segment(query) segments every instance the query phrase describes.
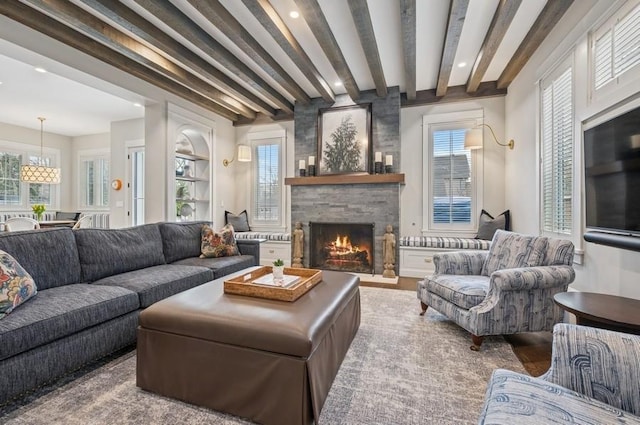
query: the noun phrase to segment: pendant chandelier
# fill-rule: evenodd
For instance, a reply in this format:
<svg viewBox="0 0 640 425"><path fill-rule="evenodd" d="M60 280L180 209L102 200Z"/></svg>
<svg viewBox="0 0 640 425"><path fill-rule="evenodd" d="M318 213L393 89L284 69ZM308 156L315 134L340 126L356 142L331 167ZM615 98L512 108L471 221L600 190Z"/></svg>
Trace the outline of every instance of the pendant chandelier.
<svg viewBox="0 0 640 425"><path fill-rule="evenodd" d="M22 165L20 176L21 181L32 183L59 184L60 182L60 168L49 167L45 165L39 165L44 162L43 155L43 123L46 118L38 117L40 121L41 131L41 150L38 165Z"/></svg>

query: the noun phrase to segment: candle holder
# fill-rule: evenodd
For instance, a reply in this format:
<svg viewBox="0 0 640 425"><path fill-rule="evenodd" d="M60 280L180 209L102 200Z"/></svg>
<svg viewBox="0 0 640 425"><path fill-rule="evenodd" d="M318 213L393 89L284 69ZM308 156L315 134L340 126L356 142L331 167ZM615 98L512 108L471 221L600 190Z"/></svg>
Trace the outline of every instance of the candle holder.
<svg viewBox="0 0 640 425"><path fill-rule="evenodd" d="M306 170L304 169L300 169L299 172L299 176L301 177L305 177L306 175Z"/></svg>
<svg viewBox="0 0 640 425"><path fill-rule="evenodd" d="M308 165L307 170L307 176L315 176L316 174L316 169L315 165Z"/></svg>
<svg viewBox="0 0 640 425"><path fill-rule="evenodd" d="M383 166L381 161L376 161L374 164L374 173L377 174L382 174L383 172Z"/></svg>
<svg viewBox="0 0 640 425"><path fill-rule="evenodd" d="M393 166L391 165L385 165L385 173L393 173Z"/></svg>

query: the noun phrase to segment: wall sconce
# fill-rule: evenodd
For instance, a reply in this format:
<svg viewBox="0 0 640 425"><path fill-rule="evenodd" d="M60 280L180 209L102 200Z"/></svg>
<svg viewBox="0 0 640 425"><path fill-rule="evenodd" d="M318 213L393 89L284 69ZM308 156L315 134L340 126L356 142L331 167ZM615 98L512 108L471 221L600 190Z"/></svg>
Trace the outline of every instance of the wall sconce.
<svg viewBox="0 0 640 425"><path fill-rule="evenodd" d="M477 125L474 129L469 130L465 133L464 148L472 150L475 149L481 149L483 146L483 134L480 128L482 126L488 127L494 140L498 145L503 146L507 146L511 149L514 149L514 145L515 143L513 139L509 140L509 142L503 144L499 142L491 126L487 124L482 123Z"/></svg>
<svg viewBox="0 0 640 425"><path fill-rule="evenodd" d="M237 155L238 162L251 162L252 158L251 147L247 145L237 145L237 152L231 160L224 159L222 164L226 167L234 161Z"/></svg>

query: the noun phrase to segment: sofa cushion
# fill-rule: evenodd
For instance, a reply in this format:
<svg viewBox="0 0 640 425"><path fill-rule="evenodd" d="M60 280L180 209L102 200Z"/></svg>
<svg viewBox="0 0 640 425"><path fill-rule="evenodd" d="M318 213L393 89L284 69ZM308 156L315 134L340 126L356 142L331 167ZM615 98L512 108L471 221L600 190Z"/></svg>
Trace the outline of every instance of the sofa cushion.
<svg viewBox="0 0 640 425"><path fill-rule="evenodd" d="M204 225L202 228L201 245L201 258L214 258L239 255L239 253L234 236L233 225L226 224L218 233L208 225Z"/></svg>
<svg viewBox="0 0 640 425"><path fill-rule="evenodd" d="M158 301L175 294L213 280L214 276L211 270L207 268L172 264L168 265L164 264L147 268L114 275L96 281L91 284L96 285L105 285L123 287L138 294L139 298L140 307L145 308Z"/></svg>
<svg viewBox="0 0 640 425"><path fill-rule="evenodd" d="M159 223L159 227L162 239L164 256L167 264L184 258L193 257L198 257L201 253L201 232L204 224L209 224L203 221L201 222L167 223Z"/></svg>
<svg viewBox="0 0 640 425"><path fill-rule="evenodd" d="M495 271L504 269L539 266L544 264L547 247L547 238L534 236L524 235L507 231L497 230L492 241L489 251L482 270L482 275L488 276Z"/></svg>
<svg viewBox="0 0 640 425"><path fill-rule="evenodd" d="M467 310L481 303L485 298L489 290L489 278L485 276L471 275L442 275L436 274L427 279L427 290L454 304L459 307Z"/></svg>
<svg viewBox="0 0 640 425"><path fill-rule="evenodd" d="M98 229L90 228L74 230L82 272L82 280L86 282L94 281L104 277L157 265L165 264L163 249L162 238L157 224L149 224L121 229Z"/></svg>
<svg viewBox="0 0 640 425"><path fill-rule="evenodd" d="M249 255L237 255L237 256L213 258L203 258L193 257L180 260L172 264L175 264L206 267L212 270L216 279L224 276L256 265L254 256Z"/></svg>
<svg viewBox="0 0 640 425"><path fill-rule="evenodd" d="M4 317L17 307L36 295L37 289L33 279L20 265L12 256L5 252L0 250L0 319Z"/></svg>
<svg viewBox="0 0 640 425"><path fill-rule="evenodd" d="M617 423L640 424L640 417L563 387L544 380L497 368L493 373L486 392L485 401L479 420L479 424L530 424L534 425L543 424L612 424Z"/></svg>
<svg viewBox="0 0 640 425"><path fill-rule="evenodd" d="M0 360L4 359L107 321L138 309L139 305L137 294L124 288L83 284L72 284L39 291L38 295L0 321Z"/></svg>
<svg viewBox="0 0 640 425"><path fill-rule="evenodd" d="M0 232L0 249L11 255L33 278L39 290L46 289L63 285L81 282L81 268L73 232L70 228L53 228L19 232Z"/></svg>

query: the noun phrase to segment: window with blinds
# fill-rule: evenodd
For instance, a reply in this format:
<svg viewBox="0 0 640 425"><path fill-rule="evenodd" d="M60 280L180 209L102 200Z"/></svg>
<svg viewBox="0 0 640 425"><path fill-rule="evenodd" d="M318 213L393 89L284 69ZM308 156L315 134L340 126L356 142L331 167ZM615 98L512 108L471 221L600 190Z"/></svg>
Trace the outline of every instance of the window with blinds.
<svg viewBox="0 0 640 425"><path fill-rule="evenodd" d="M464 149L464 139L467 128L447 129L439 130L435 127L432 133L432 158L430 166L431 176L432 223L439 224L471 223L472 197L472 171L470 150Z"/></svg>
<svg viewBox="0 0 640 425"><path fill-rule="evenodd" d="M16 153L6 152L0 152L0 205L19 205L21 202L21 184L20 179L21 155Z"/></svg>
<svg viewBox="0 0 640 425"><path fill-rule="evenodd" d="M280 179L281 174L280 153L280 140L276 139L259 140L254 146L255 161L254 186L253 195L254 199L253 206L253 221L252 225L259 224L279 224L281 220L282 210L281 212L282 198Z"/></svg>
<svg viewBox="0 0 640 425"><path fill-rule="evenodd" d="M606 24L595 33L593 48L593 55L594 59L593 66L594 85L597 90L619 77L624 73L640 63L640 4L636 4L630 11L628 6L624 8ZM628 2L631 4L636 2Z"/></svg>
<svg viewBox="0 0 640 425"><path fill-rule="evenodd" d="M80 159L80 174L79 178L80 188L80 207L91 208L109 207L109 160L105 157L98 156L94 157L85 157Z"/></svg>
<svg viewBox="0 0 640 425"><path fill-rule="evenodd" d="M558 75L543 82L541 94L541 191L542 223L543 231L547 232L570 235L572 231L573 179L573 129L572 70L570 66Z"/></svg>

